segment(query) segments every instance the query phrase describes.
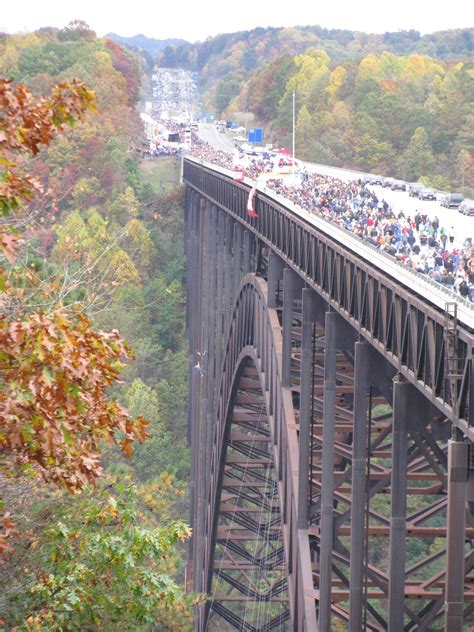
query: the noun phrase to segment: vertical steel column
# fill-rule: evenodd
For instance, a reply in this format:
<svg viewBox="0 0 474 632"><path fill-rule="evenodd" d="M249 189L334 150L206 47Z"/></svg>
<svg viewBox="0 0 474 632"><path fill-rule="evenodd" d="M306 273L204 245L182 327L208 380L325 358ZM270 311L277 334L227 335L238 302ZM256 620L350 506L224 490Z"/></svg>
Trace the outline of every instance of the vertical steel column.
<svg viewBox="0 0 474 632"><path fill-rule="evenodd" d="M208 306L206 306L207 318L203 324L207 332L207 345L205 349L207 362L206 383L208 386L207 399L208 397L208 414L212 414L213 406L213 397L214 375L216 360L216 334L218 326L217 319L218 288L217 287L219 272L217 261L218 221L218 216L222 214L213 204L210 209L210 218L209 225L208 244L207 248L208 256L206 263L206 272L209 277L209 283ZM207 421L212 424L212 419Z"/></svg>
<svg viewBox="0 0 474 632"><path fill-rule="evenodd" d="M448 498L447 521L447 546L445 588L445 630L452 632L462 632L464 628L463 622L465 566L464 555L465 541L466 485L468 474L468 460L469 448L468 444L461 441L451 440L448 443Z"/></svg>
<svg viewBox="0 0 474 632"><path fill-rule="evenodd" d="M323 418L322 480L321 503L320 570L320 581L319 626L321 631L331 630L331 602L333 535L334 525L334 482L335 442L336 394L336 322L337 316L335 312L326 312L325 319L324 381Z"/></svg>
<svg viewBox="0 0 474 632"><path fill-rule="evenodd" d="M224 312L225 316L224 323L224 336L226 333L228 324L232 316L233 302L234 294L233 290L232 249L232 242L234 226L234 221L230 216L226 215L225 226L225 240L224 263Z"/></svg>
<svg viewBox="0 0 474 632"><path fill-rule="evenodd" d="M217 322L218 288L219 267L217 261L219 216L223 214L213 204L210 209L210 214L208 238L208 258L206 264L206 272L209 277L209 288L207 314L207 319L203 324L207 332L207 344L205 348L206 354L202 359L206 369L205 379L207 390L206 443L204 457L206 465L210 462L213 437L213 423L214 391L215 385L214 377L218 351L216 331L218 326ZM208 497L208 489L210 477L210 468L206 466L205 489L206 506Z"/></svg>
<svg viewBox="0 0 474 632"><path fill-rule="evenodd" d="M350 580L349 621L349 632L361 632L362 626L363 584L364 550L365 535L364 528L366 475L367 435L367 409L368 391L369 345L364 342L356 342L355 347L354 392L352 469L351 524Z"/></svg>
<svg viewBox="0 0 474 632"><path fill-rule="evenodd" d="M215 420L216 411L218 403L220 376L223 358L223 351L225 327L225 307L224 302L225 298L224 294L225 276L224 266L225 256L225 242L226 214L222 211L218 212L217 256L216 264L217 268L216 308L215 347L215 367L213 381L213 392L212 413Z"/></svg>
<svg viewBox="0 0 474 632"><path fill-rule="evenodd" d="M192 232L191 228L192 216L190 201L191 191L186 187L185 202L184 227L184 232L185 272L186 279L189 285L191 269L191 250ZM185 331L188 342L189 340L190 330L189 332L190 322L191 307L188 299L189 293L189 286L188 288L186 306L186 312Z"/></svg>
<svg viewBox="0 0 474 632"><path fill-rule="evenodd" d="M233 287L234 293L233 300L234 300L238 292L240 285L241 266L242 258L242 253L243 231L242 227L239 222L235 222L234 226L233 251Z"/></svg>
<svg viewBox="0 0 474 632"><path fill-rule="evenodd" d="M277 308L277 294L279 281L281 280L283 272L283 261L277 254L270 250L268 265L268 307L272 309Z"/></svg>
<svg viewBox="0 0 474 632"><path fill-rule="evenodd" d="M205 259L205 249L204 245L206 229L206 202L204 198L199 197L199 223L197 239L197 245L196 294L197 298L196 321L196 336L195 343L198 350L203 350L203 332L202 328L203 316L203 294L205 290L206 280L204 275ZM202 576L203 541L200 518L203 498L202 479L205 464L196 455L193 480L194 484L194 518L193 522L194 570L194 588L197 592L201 592ZM198 454L201 454L204 446L202 433L203 419L202 394L202 375L198 370L194 371L193 406L194 413L193 422L193 451L198 450Z"/></svg>
<svg viewBox="0 0 474 632"><path fill-rule="evenodd" d="M196 203L196 194L191 189L187 198L188 209L187 216L187 248L186 259L187 311L188 366L188 375L189 393L188 398L187 437L188 445L191 446L192 424L193 378L194 364L195 333L196 323L195 315L196 309L196 295L195 288L197 268L197 228L199 216Z"/></svg>
<svg viewBox="0 0 474 632"><path fill-rule="evenodd" d="M291 369L292 333L293 307L293 302L296 292L298 280L297 276L294 271L289 268L285 268L283 272L283 320L282 343L283 347L282 352L282 387L290 387Z"/></svg>
<svg viewBox="0 0 474 632"><path fill-rule="evenodd" d="M253 236L251 232L247 230L244 230L243 251L243 273L244 275L252 271L252 244Z"/></svg>
<svg viewBox="0 0 474 632"><path fill-rule="evenodd" d="M190 505L189 509L190 523L193 528L195 516L195 482L196 460L194 452L195 439L194 404L195 377L194 372L194 353L196 330L196 320L195 316L197 309L196 300L197 296L195 289L198 282L198 249L197 245L198 237L199 207L196 194L191 190L188 199L189 208L188 219L190 226L190 249L188 255L189 261L187 283L188 288L187 297L187 304L189 305L188 352L189 387L188 402L188 427L187 432L188 444L191 448ZM194 538L191 534L189 545L188 560L194 560Z"/></svg>
<svg viewBox="0 0 474 632"><path fill-rule="evenodd" d="M299 469L298 492L298 519L297 523L298 529L308 529L309 504L309 491L311 431L311 414L313 393L312 392L312 357L314 320L315 308L314 304L315 300L314 291L310 289L302 289L302 338L301 347L302 359L300 369L300 385L301 389L300 398L299 443Z"/></svg>
<svg viewBox="0 0 474 632"><path fill-rule="evenodd" d="M198 558L195 575L199 583L199 591L204 590L203 576L205 549L205 539L204 535L205 519L207 469L206 454L208 429L208 400L209 374L208 370L209 352L209 329L210 307L212 271L211 273L212 245L214 241L212 215L215 209L210 202L206 200L204 215L204 229L201 235L203 250L201 261L201 309L200 313L201 343L198 350L202 355L200 356L202 371L198 372L200 381L200 398L198 404L200 411L200 421L198 429L198 436L199 454L205 457L198 460L199 475L197 480L198 508L198 537L199 545Z"/></svg>
<svg viewBox="0 0 474 632"><path fill-rule="evenodd" d="M408 397L412 386L395 378L393 388L392 459L391 488L390 550L389 565L389 632L398 632L403 630L404 612L405 563L406 511L407 461L408 453L407 419L408 415Z"/></svg>

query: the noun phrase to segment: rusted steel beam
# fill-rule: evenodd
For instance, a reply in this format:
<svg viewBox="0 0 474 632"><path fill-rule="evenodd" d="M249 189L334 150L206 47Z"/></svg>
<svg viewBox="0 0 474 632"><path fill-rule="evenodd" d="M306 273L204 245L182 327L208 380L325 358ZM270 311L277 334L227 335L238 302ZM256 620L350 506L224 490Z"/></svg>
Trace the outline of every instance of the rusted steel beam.
<svg viewBox="0 0 474 632"><path fill-rule="evenodd" d="M319 623L321 630L331 630L331 623L332 577L334 526L335 458L334 446L336 429L336 412L335 397L337 392L336 379L336 334L337 316L335 312L327 312L325 319L324 385L323 432L322 442L323 448L322 461L321 530L320 553L320 584Z"/></svg>
<svg viewBox="0 0 474 632"><path fill-rule="evenodd" d="M468 473L468 465L469 447L465 442L452 440L448 446L448 500L447 527L448 531L446 573L446 585L445 628L451 632L462 632L464 628L463 612L464 608L464 557L465 541L472 538L474 530L465 528L465 514L466 492Z"/></svg>

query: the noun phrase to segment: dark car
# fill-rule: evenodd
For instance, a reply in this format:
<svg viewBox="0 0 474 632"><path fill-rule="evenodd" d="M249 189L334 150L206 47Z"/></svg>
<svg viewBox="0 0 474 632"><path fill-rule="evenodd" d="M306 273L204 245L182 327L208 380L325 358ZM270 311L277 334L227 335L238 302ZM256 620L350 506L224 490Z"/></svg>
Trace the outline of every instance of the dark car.
<svg viewBox="0 0 474 632"><path fill-rule="evenodd" d="M459 212L468 216L474 216L474 203L472 202L463 202L459 207Z"/></svg>
<svg viewBox="0 0 474 632"><path fill-rule="evenodd" d="M392 191L397 190L406 191L406 183L400 180L396 180L392 183L391 188Z"/></svg>
<svg viewBox="0 0 474 632"><path fill-rule="evenodd" d="M452 194L446 195L443 199L441 203L442 206L448 208L458 208L464 200L463 194L453 193Z"/></svg>
<svg viewBox="0 0 474 632"><path fill-rule="evenodd" d="M419 197L419 193L424 187L422 184L418 183L412 183L411 185L410 183L408 190L410 198L411 197Z"/></svg>
<svg viewBox="0 0 474 632"><path fill-rule="evenodd" d="M436 195L434 191L430 189L426 188L422 188L419 192L418 197L422 200L436 200Z"/></svg>

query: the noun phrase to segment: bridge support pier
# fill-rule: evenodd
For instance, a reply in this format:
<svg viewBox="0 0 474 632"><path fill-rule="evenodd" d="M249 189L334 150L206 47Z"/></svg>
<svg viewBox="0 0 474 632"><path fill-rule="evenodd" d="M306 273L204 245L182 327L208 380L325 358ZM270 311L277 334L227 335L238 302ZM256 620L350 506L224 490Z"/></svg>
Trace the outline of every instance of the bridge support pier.
<svg viewBox="0 0 474 632"><path fill-rule="evenodd" d="M315 295L312 289L302 289L302 330L301 353L302 358L300 370L300 386L301 390L300 397L299 442L299 476L298 505L298 529L307 529L309 522L309 499L311 428L312 401L313 395L312 389L313 359L313 342L315 315Z"/></svg>
<svg viewBox="0 0 474 632"><path fill-rule="evenodd" d="M199 591L203 590L205 586L205 563L206 559L205 522L207 499L206 495L208 472L206 465L209 447L209 435L211 431L212 419L208 414L209 386L209 322L211 318L215 320L215 312L211 303L213 298L215 285L215 266L212 265L215 258L215 224L216 208L207 201L203 201L203 218L204 233L202 241L203 247L200 270L201 304L201 321L200 344L196 350L200 355L201 370L197 371L199 382L199 390L200 394L199 403L200 408L198 437L200 452L203 457L198 464L198 494L199 520L195 523L198 527L198 545L199 565L196 567L202 570L198 579Z"/></svg>
<svg viewBox="0 0 474 632"><path fill-rule="evenodd" d="M232 261L233 255L232 250L233 246L232 242L234 229L234 222L232 218L226 215L225 224L225 235L224 258L224 336L226 332L228 325L232 316L234 290L232 268Z"/></svg>
<svg viewBox="0 0 474 632"><path fill-rule="evenodd" d="M240 223L236 222L235 221L233 229L233 283L234 293L233 300L235 300L235 294L238 290L240 286L240 282L242 259L243 228Z"/></svg>
<svg viewBox="0 0 474 632"><path fill-rule="evenodd" d="M349 620L349 632L360 632L362 628L364 547L365 539L365 509L367 443L368 437L367 422L369 376L369 345L364 342L356 342L355 347L354 393L352 469L351 524L350 579Z"/></svg>
<svg viewBox="0 0 474 632"><path fill-rule="evenodd" d="M407 430L407 425L409 414L408 398L412 388L410 384L395 379L393 387L393 418L392 435L393 439L392 450L390 541L389 576L389 632L398 632L403 629L404 611L405 567L406 508L407 462L408 441Z"/></svg>
<svg viewBox="0 0 474 632"><path fill-rule="evenodd" d="M188 234L188 263L187 274L188 296L187 322L189 345L189 357L188 361L189 379L188 434L188 441L190 446L196 446L196 425L195 420L198 402L196 393L197 381L195 369L195 355L194 350L197 344L198 328L199 322L195 315L197 311L199 279L199 222L200 218L199 207L199 196L192 190L189 195ZM190 521L193 525L196 517L196 459L193 449L191 455L190 513ZM195 537L191 536L189 546L189 557L194 570L195 552Z"/></svg>
<svg viewBox="0 0 474 632"><path fill-rule="evenodd" d="M275 253L272 250L269 255L268 264L268 307L272 309L277 308L277 295L279 282L282 278L284 265L282 259Z"/></svg>
<svg viewBox="0 0 474 632"><path fill-rule="evenodd" d="M243 273L244 275L252 271L252 244L253 236L251 232L247 230L244 230L243 249Z"/></svg>
<svg viewBox="0 0 474 632"><path fill-rule="evenodd" d="M203 312L203 300L207 295L207 284L203 273L205 262L206 202L204 198L197 196L196 209L198 216L197 240L196 245L196 265L194 271L193 283L196 287L195 302L195 312L198 316L196 320L195 336L192 342L191 353L195 354L203 349L203 328L202 324ZM194 589L199 592L202 588L202 570L204 538L201 528L204 492L202 485L204 481L204 463L196 454L193 463L194 500L193 505L193 567ZM202 404L203 396L202 370L194 370L192 385L193 406L194 414L192 418L193 432L193 445L198 446L199 453L202 454L205 448L204 429L205 409Z"/></svg>
<svg viewBox="0 0 474 632"><path fill-rule="evenodd" d="M461 441L449 440L448 445L448 496L447 529L446 589L445 598L445 629L451 632L462 632L464 628L464 619L463 615L464 603L464 574L466 494L466 485L468 474L468 460L469 448L468 444Z"/></svg>
<svg viewBox="0 0 474 632"><path fill-rule="evenodd" d="M216 308L216 322L214 342L215 354L215 363L214 372L210 378L212 380L213 396L212 409L213 418L216 414L220 383L218 377L221 373L222 361L224 352L223 347L224 344L226 307L224 303L226 292L225 284L227 279L224 272L226 227L226 218L224 213L218 209L217 236L217 253L216 260L217 272L215 310Z"/></svg>
<svg viewBox="0 0 474 632"><path fill-rule="evenodd" d="M337 316L335 312L327 312L325 318L324 385L323 416L322 484L321 501L321 530L320 553L320 575L319 587L320 591L319 614L319 626L321 631L331 629L331 599L332 577L332 562L334 519L334 505L335 425L336 413L335 404L336 374L336 322Z"/></svg>

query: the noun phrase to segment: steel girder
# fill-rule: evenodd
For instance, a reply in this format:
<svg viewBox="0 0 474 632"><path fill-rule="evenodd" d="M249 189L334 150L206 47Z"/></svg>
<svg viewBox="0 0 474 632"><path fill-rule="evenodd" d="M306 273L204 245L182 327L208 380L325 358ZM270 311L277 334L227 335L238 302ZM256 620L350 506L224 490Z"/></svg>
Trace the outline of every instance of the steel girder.
<svg viewBox="0 0 474 632"><path fill-rule="evenodd" d="M446 402L435 402L423 384L412 385L377 342L368 345L367 338L347 315L332 308L334 300L312 289L306 277L296 270L241 225L232 214L221 210L187 186L188 330L190 341L190 435L193 448L193 547L194 589L213 595L213 586L227 585L229 601L212 599L212 611L234 629L242 628L242 603L288 599L288 606L248 629L316 629L316 622L306 628L300 613L317 611L319 630L330 630L335 617L350 630L439 630L444 616L447 630L462 630L473 616L472 550L469 543L474 537L471 511L464 521L467 481L470 475L468 444L450 439L451 423L445 418ZM293 447L290 465L273 417L286 401ZM265 369L261 350L279 337L277 382ZM287 484L278 483L279 502L272 505L265 495L272 490L270 470L278 477L289 468ZM241 578L268 570L266 589L258 591ZM228 538L229 515L246 540ZM268 286L256 277L241 284L242 274L253 271L266 277ZM198 614L198 630L207 627L209 608ZM256 520L257 497L268 512ZM306 578L306 589L294 574L295 559L299 573ZM255 405L266 412L256 425L255 418ZM196 353L202 353L200 372L195 369ZM258 293L248 288L260 286L263 302L254 298ZM230 340L240 340L241 352L237 353ZM293 507L290 522L293 532L288 531L288 507ZM265 324L273 313L272 327ZM225 555L221 542L225 532ZM283 577L286 572L288 593Z"/></svg>
<svg viewBox="0 0 474 632"><path fill-rule="evenodd" d="M461 327L457 330L455 356L456 372L455 385L448 375L453 358L450 354L450 337L446 335L445 314L368 262L359 254L349 250L268 196L257 193L255 201L258 218L247 217L246 206L249 187L210 169L184 160L184 182L224 210L272 250L349 323L397 369L407 380L423 391L424 395L472 441L474 437L474 373L473 360L474 338L472 332Z"/></svg>

